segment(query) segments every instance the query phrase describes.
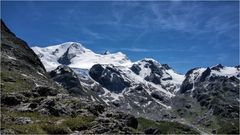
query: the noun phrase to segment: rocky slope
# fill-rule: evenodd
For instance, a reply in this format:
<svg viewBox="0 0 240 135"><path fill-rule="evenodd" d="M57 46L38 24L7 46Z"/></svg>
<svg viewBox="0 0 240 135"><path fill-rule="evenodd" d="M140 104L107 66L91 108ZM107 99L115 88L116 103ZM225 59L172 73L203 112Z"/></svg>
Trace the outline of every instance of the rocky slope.
<svg viewBox="0 0 240 135"><path fill-rule="evenodd" d="M173 99L173 107L175 112L182 118L189 121L195 125L201 126L205 129L213 133L223 134L222 133L238 134L239 132L239 78L240 73L238 67L225 67L221 65L217 65L210 68L196 68L191 70L186 74L186 78L183 83L180 90Z"/></svg>
<svg viewBox="0 0 240 135"><path fill-rule="evenodd" d="M1 24L1 80L2 94L17 91L25 91L30 90L35 87L39 86L56 87L54 82L52 81L48 81L48 75L43 65L40 60L37 56L27 45L24 41L16 37L6 26L2 21Z"/></svg>
<svg viewBox="0 0 240 135"><path fill-rule="evenodd" d="M118 134L122 133L126 134L137 133L160 133L164 134L171 133L199 133L191 127L176 122L158 121L154 121L141 118L136 118L135 116L116 110L110 106L107 106L100 96L95 93L96 89L91 90L84 86L92 81L86 78L90 76L80 76L85 73L85 70L75 69L79 74L77 74L70 68L66 66L59 66L57 69L47 73L41 62L35 53L28 47L27 43L14 35L1 20L1 129L0 133L3 134L59 134L86 134L93 133L100 134L113 133ZM69 56L64 55L59 62L68 62ZM97 87L101 85L100 84L93 86ZM67 52L71 52L69 48Z"/></svg>

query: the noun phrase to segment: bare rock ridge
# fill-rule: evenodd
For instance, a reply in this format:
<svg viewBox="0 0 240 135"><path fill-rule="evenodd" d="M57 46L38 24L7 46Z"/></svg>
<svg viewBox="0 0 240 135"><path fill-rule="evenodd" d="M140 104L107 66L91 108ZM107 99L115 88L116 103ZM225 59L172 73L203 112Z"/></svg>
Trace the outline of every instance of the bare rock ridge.
<svg viewBox="0 0 240 135"><path fill-rule="evenodd" d="M8 29L4 23L4 22L1 21L1 31L2 37L1 35L1 40L2 54L3 58L2 62L5 63L5 59L16 59L20 60L17 62L22 62L19 64L24 64L29 68L32 70L38 69L37 70L40 72L44 72L45 70L44 66L43 65L40 60L34 52L28 47L26 42L22 40L17 37ZM9 64L14 64L12 63L6 62L7 65L9 65L9 66L4 66L4 68L7 67L10 69L11 68L10 65Z"/></svg>

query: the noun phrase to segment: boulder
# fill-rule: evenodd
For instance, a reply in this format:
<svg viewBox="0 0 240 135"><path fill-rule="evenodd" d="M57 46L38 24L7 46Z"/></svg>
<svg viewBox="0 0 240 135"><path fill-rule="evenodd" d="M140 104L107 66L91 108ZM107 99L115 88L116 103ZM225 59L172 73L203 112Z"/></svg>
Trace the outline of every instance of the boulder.
<svg viewBox="0 0 240 135"><path fill-rule="evenodd" d="M14 106L19 104L24 100L24 96L19 94L11 94L7 95L2 95L1 99L1 103L11 106Z"/></svg>
<svg viewBox="0 0 240 135"><path fill-rule="evenodd" d="M96 105L91 105L87 107L87 110L96 116L98 116L104 112L104 110L105 110L103 105L99 104L94 104Z"/></svg>
<svg viewBox="0 0 240 135"><path fill-rule="evenodd" d="M132 128L137 129L138 125L138 120L133 116L128 115L128 117L126 119L126 124L127 126Z"/></svg>
<svg viewBox="0 0 240 135"><path fill-rule="evenodd" d="M31 117L19 117L15 119L15 123L19 125L30 124L34 123L33 122L30 118Z"/></svg>
<svg viewBox="0 0 240 135"><path fill-rule="evenodd" d="M48 87L40 86L36 87L33 91L33 92L37 92L40 96L56 96L58 92L56 89Z"/></svg>

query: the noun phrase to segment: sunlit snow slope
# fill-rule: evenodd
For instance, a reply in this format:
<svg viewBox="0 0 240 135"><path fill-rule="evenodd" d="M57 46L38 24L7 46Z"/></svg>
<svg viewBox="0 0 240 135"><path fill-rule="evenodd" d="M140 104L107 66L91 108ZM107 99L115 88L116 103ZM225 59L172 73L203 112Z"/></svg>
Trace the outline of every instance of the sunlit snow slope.
<svg viewBox="0 0 240 135"><path fill-rule="evenodd" d="M60 65L68 65L69 67L76 68L89 69L95 64L112 64L116 66L126 66L131 65L131 61L126 57L126 55L120 52L115 53L111 54L108 53L104 54L98 54L84 47L82 44L74 42L68 42L58 45L50 46L42 48L40 47L31 47L34 51L39 57L44 65L47 71L50 71L56 68Z"/></svg>

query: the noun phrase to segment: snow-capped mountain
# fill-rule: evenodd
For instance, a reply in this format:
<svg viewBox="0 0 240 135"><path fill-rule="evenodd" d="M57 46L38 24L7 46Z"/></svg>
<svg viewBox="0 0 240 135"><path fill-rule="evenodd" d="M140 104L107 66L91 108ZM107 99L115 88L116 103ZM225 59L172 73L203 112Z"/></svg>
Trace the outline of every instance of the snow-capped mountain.
<svg viewBox="0 0 240 135"><path fill-rule="evenodd" d="M152 82L153 84L157 85L161 85L163 89L165 89L170 92L173 93L180 89L179 88L185 78L184 75L179 74L177 73L171 68L166 64L161 64L155 60L153 59L146 58L144 59L136 62L132 65L131 69L134 73L138 75L146 81Z"/></svg>
<svg viewBox="0 0 240 135"><path fill-rule="evenodd" d="M72 68L76 68L89 69L95 64L112 64L120 66L126 66L130 64L131 64L131 62L126 56L126 55L120 52L115 53L111 54L109 52L102 54L98 54L84 47L82 44L74 42L67 42L62 44L46 47L40 48L42 47L32 47L32 50L38 55L45 67L47 71L50 71L56 68L60 65L67 65Z"/></svg>
<svg viewBox="0 0 240 135"><path fill-rule="evenodd" d="M191 70L188 71L185 76L187 76L186 77L181 86L181 92L185 92L191 90L191 91L195 90L195 84L198 82L202 82L206 80L207 79L217 77L224 77L229 78L233 77L237 79L240 79L240 70L238 66L236 67L229 67L223 66L220 64L217 65L209 68L195 68Z"/></svg>
<svg viewBox="0 0 240 135"><path fill-rule="evenodd" d="M240 103L236 95L239 86L240 72L239 66L233 67L226 67L221 65L205 68L195 68L189 71L184 75L178 74L176 71L166 64L162 64L153 59L147 58L135 62L131 62L126 55L120 52L112 54L108 52L102 54L98 54L86 48L79 43L69 42L62 44L43 48L37 47L33 47L34 52L39 56L46 69L49 71L58 67L58 69L53 72L57 72L62 67L58 65L65 65L70 67L76 74L84 91L92 101L103 103L107 105L132 114L136 116L141 116L153 119L175 119L179 116L183 115L187 117L191 115L200 115L199 117L204 118L206 114L196 114L190 109L193 105L195 111L202 107L203 112L206 113L211 110L215 111L220 110L215 107L215 101L211 101L211 98L215 99L216 95L226 92L222 90L228 89L226 103L232 104ZM219 113L224 115L229 112L221 108ZM58 74L57 78L64 78L63 74ZM66 84L59 81L57 82L66 86ZM232 116L235 117L235 111L234 109ZM181 108L187 108L187 110L182 111ZM222 107L225 103L219 103ZM194 120L190 122L195 122L198 120ZM73 90L77 93L76 89ZM210 96L205 96L209 94Z"/></svg>
<svg viewBox="0 0 240 135"><path fill-rule="evenodd" d="M196 68L189 71L187 73L179 91L176 93L174 98L172 98L172 106L179 116L185 119L196 125L202 125L206 128L213 126L217 123L220 127L222 123L229 123L226 125L234 125L234 123L239 121L239 99L240 77L239 79L240 73L239 66L233 67L226 67L219 64L215 66L206 68Z"/></svg>
<svg viewBox="0 0 240 135"><path fill-rule="evenodd" d="M132 63L126 56L126 55L120 52L111 54L112 53L97 54L81 45L80 43L70 42L62 44L43 48L37 47L31 47L37 55L38 55L48 71L57 68L61 64L69 66L76 72L83 87L93 90L104 102L106 104L116 106L123 110L135 113L137 108L141 107L141 111L138 111L138 114L145 114L151 115L145 112L151 112L153 117L157 114L162 114L153 109L158 108L162 110L171 108L170 103L171 98L175 96L175 93L179 90L182 83L186 76L177 73L166 64L161 64L153 59L146 58ZM92 100L98 100L98 97L92 96Z"/></svg>

